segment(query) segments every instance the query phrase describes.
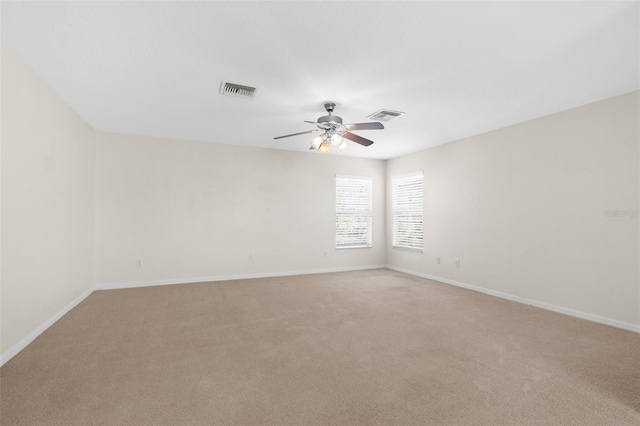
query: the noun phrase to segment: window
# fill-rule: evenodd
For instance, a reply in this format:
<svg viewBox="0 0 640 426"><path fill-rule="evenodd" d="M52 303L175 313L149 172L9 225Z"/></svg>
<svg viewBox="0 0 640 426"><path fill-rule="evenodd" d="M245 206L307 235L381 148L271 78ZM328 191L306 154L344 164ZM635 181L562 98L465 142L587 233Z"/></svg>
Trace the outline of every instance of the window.
<svg viewBox="0 0 640 426"><path fill-rule="evenodd" d="M345 248L368 247L372 247L372 179L368 177L363 177L336 175L336 248Z"/></svg>
<svg viewBox="0 0 640 426"><path fill-rule="evenodd" d="M419 251L423 251L423 172L418 172L406 175L392 177L392 216L393 220L392 243L392 247Z"/></svg>

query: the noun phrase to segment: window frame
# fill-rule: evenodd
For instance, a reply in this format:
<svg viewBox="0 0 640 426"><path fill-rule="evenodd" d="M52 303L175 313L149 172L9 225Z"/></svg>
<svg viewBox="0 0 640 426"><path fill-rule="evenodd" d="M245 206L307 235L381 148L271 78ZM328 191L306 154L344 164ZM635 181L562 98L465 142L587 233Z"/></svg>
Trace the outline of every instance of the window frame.
<svg viewBox="0 0 640 426"><path fill-rule="evenodd" d="M360 176L335 174L335 245L335 249L373 248L373 179L369 176ZM364 187L366 187L364 197L369 198L364 200L360 198L356 199L358 204L345 209L344 196L338 191L345 190L348 184L347 181L350 181L350 185L354 188L358 187L356 181L365 182ZM340 228L340 216L348 216L351 211L351 220L364 220L365 231L355 234L354 233L352 245L344 241L349 237L349 231L344 232ZM343 186L339 189L339 182L343 182ZM360 215L355 213L360 211ZM342 219L343 224L346 221ZM354 229L351 226L349 230Z"/></svg>
<svg viewBox="0 0 640 426"><path fill-rule="evenodd" d="M423 171L409 173L391 177L392 209L392 248L417 252L424 252L424 175ZM399 235L400 229L405 228L413 222L418 225L418 232L409 232ZM419 199L414 202L412 198L416 196L419 193ZM404 189L402 193L397 193L404 185ZM401 221L399 220L403 215L407 220ZM400 199L404 201L401 204ZM419 221L415 220L419 217Z"/></svg>

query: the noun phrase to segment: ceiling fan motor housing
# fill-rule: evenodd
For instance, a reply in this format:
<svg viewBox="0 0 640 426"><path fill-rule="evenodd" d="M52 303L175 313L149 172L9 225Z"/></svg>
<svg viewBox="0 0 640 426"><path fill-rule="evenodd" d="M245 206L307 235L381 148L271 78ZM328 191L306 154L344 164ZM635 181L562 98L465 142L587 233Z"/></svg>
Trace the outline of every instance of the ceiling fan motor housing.
<svg viewBox="0 0 640 426"><path fill-rule="evenodd" d="M318 118L317 122L320 123L331 123L342 124L342 118L338 116L328 115L327 116L323 116Z"/></svg>

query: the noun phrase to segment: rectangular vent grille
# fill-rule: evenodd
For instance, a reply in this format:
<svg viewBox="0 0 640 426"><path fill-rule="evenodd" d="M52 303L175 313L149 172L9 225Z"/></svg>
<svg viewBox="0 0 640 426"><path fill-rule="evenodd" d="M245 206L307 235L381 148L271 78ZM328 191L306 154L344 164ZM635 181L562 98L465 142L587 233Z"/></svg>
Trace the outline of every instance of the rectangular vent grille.
<svg viewBox="0 0 640 426"><path fill-rule="evenodd" d="M254 99L257 89L258 88L238 84L222 81L220 89L220 93L223 95L232 96L248 99Z"/></svg>
<svg viewBox="0 0 640 426"><path fill-rule="evenodd" d="M398 117L403 115L406 113L397 111L381 109L370 115L366 118L378 121L388 121L396 117Z"/></svg>

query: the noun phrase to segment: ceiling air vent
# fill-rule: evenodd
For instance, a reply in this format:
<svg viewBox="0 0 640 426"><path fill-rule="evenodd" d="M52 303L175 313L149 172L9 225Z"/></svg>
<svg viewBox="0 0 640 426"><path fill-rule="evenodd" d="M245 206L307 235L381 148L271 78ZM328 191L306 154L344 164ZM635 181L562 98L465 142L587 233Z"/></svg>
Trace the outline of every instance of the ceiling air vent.
<svg viewBox="0 0 640 426"><path fill-rule="evenodd" d="M257 89L258 88L238 84L222 81L220 89L220 93L223 95L232 96L248 99L254 99Z"/></svg>
<svg viewBox="0 0 640 426"><path fill-rule="evenodd" d="M397 117L401 116L405 114L404 112L395 111L391 110L382 109L366 117L367 118L372 120L381 121L388 121L396 117Z"/></svg>

